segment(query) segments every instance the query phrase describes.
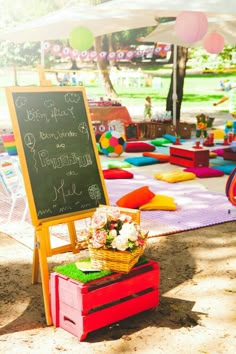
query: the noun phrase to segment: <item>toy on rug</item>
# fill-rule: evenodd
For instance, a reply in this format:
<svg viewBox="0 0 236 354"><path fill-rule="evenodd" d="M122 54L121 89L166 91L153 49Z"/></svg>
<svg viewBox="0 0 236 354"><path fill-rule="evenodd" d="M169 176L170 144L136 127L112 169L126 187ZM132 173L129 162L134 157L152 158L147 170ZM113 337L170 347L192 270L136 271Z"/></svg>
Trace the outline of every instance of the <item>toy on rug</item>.
<svg viewBox="0 0 236 354"><path fill-rule="evenodd" d="M124 135L116 131L108 131L104 133L100 137L99 141L101 152L107 156L111 157L115 157L119 156L125 151L126 145L126 140Z"/></svg>
<svg viewBox="0 0 236 354"><path fill-rule="evenodd" d="M145 99L144 115L144 119L148 118L151 119L152 115L152 108L151 97L149 96L148 95Z"/></svg>

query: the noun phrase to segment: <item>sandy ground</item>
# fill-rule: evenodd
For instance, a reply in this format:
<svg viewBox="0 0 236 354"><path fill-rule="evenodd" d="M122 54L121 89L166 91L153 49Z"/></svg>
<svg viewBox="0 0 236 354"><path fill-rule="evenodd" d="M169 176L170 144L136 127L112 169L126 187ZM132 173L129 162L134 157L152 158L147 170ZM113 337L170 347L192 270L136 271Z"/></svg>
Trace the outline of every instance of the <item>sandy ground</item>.
<svg viewBox="0 0 236 354"><path fill-rule="evenodd" d="M62 329L46 325L45 319L41 284L31 285L32 251L5 234L0 234L1 242L0 254L1 264L0 282L1 286L0 297L0 353L44 353L51 354L64 352L68 353L99 354L125 353L154 354L193 354L197 353L222 354L231 354L235 353L236 335L236 319L235 315L236 293L235 271L236 265L236 241L235 222L220 225L163 237L149 239L146 251L146 255L152 259L158 261L161 269L160 294L160 304L156 309L144 312L112 325L90 333L83 342L79 342L77 338ZM63 254L63 260L72 261L74 256ZM50 267L58 263L58 259L50 261ZM88 251L82 251L79 257L84 257Z"/></svg>
<svg viewBox="0 0 236 354"><path fill-rule="evenodd" d="M235 314L236 298L236 283L235 279L236 259L236 222L231 222L218 225L172 235L153 238L149 239L145 253L150 258L159 262L161 271L160 292L160 305L154 310L147 311L91 333L83 342L79 342L77 338L62 329L46 325L41 284L31 285L32 260L32 250L21 244L6 234L0 233L0 353L48 354L61 353L106 354L120 353L157 354L235 354L236 340L236 318ZM50 270L55 265L63 261L73 261L75 256L67 254L50 258L49 262ZM204 182L207 189L224 193L224 184L214 184L208 180ZM219 114L218 125L223 124L224 118ZM191 120L193 116L185 112L186 121ZM87 255L86 249L76 257L83 257ZM235 209L231 211L236 213Z"/></svg>

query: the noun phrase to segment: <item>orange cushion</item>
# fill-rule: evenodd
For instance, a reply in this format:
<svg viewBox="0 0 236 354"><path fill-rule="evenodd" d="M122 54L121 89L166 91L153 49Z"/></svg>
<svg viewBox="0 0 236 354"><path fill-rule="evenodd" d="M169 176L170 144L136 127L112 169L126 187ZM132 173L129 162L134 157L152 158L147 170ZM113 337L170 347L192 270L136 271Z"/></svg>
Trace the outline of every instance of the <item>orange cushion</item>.
<svg viewBox="0 0 236 354"><path fill-rule="evenodd" d="M169 162L169 160L170 156L166 154L162 154L153 152L143 152L143 154L141 155L154 158L158 159L159 162Z"/></svg>
<svg viewBox="0 0 236 354"><path fill-rule="evenodd" d="M126 194L123 196L116 202L117 206L127 208L137 208L150 201L155 195L149 188L148 186L144 186L139 188L138 188L127 194Z"/></svg>

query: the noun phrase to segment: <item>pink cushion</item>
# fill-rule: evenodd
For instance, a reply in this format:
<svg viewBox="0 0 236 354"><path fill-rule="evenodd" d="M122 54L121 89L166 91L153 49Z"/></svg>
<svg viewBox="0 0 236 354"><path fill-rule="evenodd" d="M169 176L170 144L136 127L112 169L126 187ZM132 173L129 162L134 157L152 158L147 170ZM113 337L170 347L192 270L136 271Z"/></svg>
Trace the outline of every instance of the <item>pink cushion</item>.
<svg viewBox="0 0 236 354"><path fill-rule="evenodd" d="M223 156L224 154L224 149L215 149L211 151L217 154L217 156Z"/></svg>
<svg viewBox="0 0 236 354"><path fill-rule="evenodd" d="M217 170L213 168L207 167L192 167L184 169L185 172L191 172L195 174L198 178L204 178L215 177L219 177L224 175L224 172Z"/></svg>
<svg viewBox="0 0 236 354"><path fill-rule="evenodd" d="M133 178L133 173L130 172L119 168L114 168L110 169L107 169L103 170L103 174L105 179L126 179Z"/></svg>
<svg viewBox="0 0 236 354"><path fill-rule="evenodd" d="M126 142L126 145L125 152L138 152L151 151L155 151L156 147L148 143L140 141L136 141L138 142Z"/></svg>

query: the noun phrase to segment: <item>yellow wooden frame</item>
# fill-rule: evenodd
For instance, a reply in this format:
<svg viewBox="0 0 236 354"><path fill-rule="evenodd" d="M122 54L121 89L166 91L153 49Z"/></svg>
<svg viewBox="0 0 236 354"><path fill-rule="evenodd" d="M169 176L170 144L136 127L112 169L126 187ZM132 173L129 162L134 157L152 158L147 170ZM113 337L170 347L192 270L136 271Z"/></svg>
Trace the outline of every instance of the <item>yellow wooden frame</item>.
<svg viewBox="0 0 236 354"><path fill-rule="evenodd" d="M53 87L49 85L49 82L44 81L44 76L42 76L41 84L44 84L44 87L7 87L6 92L14 134L25 186L32 222L35 228L33 257L32 280L33 284L38 282L39 274L40 269L46 319L48 325L52 324L50 309L49 278L49 272L47 258L57 254L68 252L79 253L79 249L77 246L77 240L75 226L75 221L87 218L91 216L95 209L80 211L58 216L42 219L38 219L29 175L18 121L13 99L13 93L36 92L62 92L81 91L84 98L86 97L85 91L83 87ZM50 227L61 224L67 224L70 242L66 245L60 247L54 248L51 247L50 232ZM86 112L88 118L88 123L92 139L92 144L94 151L106 202L109 204L109 201L96 144L95 136L93 133L93 127L90 117L90 113L87 101L85 98L84 100Z"/></svg>

